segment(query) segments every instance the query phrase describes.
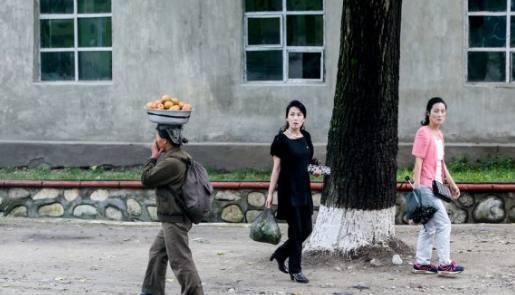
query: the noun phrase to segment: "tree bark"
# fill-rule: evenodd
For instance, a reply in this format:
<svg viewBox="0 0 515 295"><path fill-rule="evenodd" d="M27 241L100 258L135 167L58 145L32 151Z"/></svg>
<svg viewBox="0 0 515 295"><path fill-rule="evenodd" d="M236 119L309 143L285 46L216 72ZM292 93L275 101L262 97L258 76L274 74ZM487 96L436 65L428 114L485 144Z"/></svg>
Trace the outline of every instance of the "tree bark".
<svg viewBox="0 0 515 295"><path fill-rule="evenodd" d="M327 165L331 167L333 173L325 178L321 206L314 231L306 247L307 251L315 250L347 252L394 236L394 224L396 189L396 158L398 147L398 94L400 33L402 0L343 0L343 9L341 25L340 51L334 105L327 145Z"/></svg>

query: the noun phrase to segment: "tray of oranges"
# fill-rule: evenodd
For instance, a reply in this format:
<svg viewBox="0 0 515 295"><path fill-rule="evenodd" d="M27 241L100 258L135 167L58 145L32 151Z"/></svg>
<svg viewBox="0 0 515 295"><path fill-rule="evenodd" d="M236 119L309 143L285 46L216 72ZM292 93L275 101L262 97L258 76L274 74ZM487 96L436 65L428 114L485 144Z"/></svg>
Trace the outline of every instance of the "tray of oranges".
<svg viewBox="0 0 515 295"><path fill-rule="evenodd" d="M184 124L188 122L192 111L192 105L183 101L179 100L178 98L167 95L163 95L160 99L149 102L145 104L145 110L148 116L150 121L156 123L161 124L176 125L180 125Z"/></svg>

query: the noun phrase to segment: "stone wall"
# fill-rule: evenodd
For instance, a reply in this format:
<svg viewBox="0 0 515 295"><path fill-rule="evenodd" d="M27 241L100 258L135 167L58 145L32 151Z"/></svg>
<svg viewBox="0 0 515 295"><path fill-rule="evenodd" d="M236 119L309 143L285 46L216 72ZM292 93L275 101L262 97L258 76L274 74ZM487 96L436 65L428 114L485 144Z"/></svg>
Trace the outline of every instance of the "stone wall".
<svg viewBox="0 0 515 295"><path fill-rule="evenodd" d="M78 189L48 188L11 188L1 187L0 192L0 216L25 217L37 218L42 217L51 217L116 220L131 221L157 221L154 190L134 189L113 189L105 188L101 189L87 188ZM515 222L515 192L477 193L463 192L461 198L456 202L446 204L449 215L453 223L510 223ZM208 222L220 222L239 223L252 222L264 207L266 191L262 189L241 189L237 190L216 190L212 210ZM398 192L396 206L397 210L396 219L397 224L407 223L404 214L406 192ZM315 214L312 218L316 219L317 210L320 204L320 193L314 191ZM277 205L277 197L274 193L274 205Z"/></svg>

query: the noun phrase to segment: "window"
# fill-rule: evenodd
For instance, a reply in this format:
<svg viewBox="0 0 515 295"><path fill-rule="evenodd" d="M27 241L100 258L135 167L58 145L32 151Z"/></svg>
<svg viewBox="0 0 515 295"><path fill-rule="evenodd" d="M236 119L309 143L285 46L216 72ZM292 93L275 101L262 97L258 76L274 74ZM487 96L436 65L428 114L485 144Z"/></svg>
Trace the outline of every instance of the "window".
<svg viewBox="0 0 515 295"><path fill-rule="evenodd" d="M111 80L112 72L111 0L39 0L40 16L40 80L45 81L77 81L100 80Z"/></svg>
<svg viewBox="0 0 515 295"><path fill-rule="evenodd" d="M468 27L467 82L502 82L509 83L515 79L515 0L468 0Z"/></svg>
<svg viewBox="0 0 515 295"><path fill-rule="evenodd" d="M245 68L244 72L246 81L304 82L309 81L324 81L324 0L245 0L244 28Z"/></svg>

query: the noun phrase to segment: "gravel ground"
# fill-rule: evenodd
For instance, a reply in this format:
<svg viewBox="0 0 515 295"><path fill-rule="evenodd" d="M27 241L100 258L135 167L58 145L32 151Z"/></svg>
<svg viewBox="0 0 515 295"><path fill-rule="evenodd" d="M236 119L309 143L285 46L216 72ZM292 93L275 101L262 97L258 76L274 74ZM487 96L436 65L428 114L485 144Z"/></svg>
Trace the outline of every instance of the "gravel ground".
<svg viewBox="0 0 515 295"><path fill-rule="evenodd" d="M251 241L248 237L249 228L244 225L212 224L204 224L194 227L190 233L190 243L206 294L381 294L492 294L499 295L515 293L515 225L489 225L485 224L453 225L451 255L466 267L466 271L457 278L443 278L432 275L415 275L410 273L411 262L413 253L402 255L403 265L394 265L389 261L379 261L377 267L366 261L348 261L339 258L327 263L304 265L304 272L312 282L306 285L291 282L288 276L278 271L275 264L267 260L276 246ZM147 261L148 249L160 225L155 223L130 223L87 221L67 219L46 219L0 218L0 295L35 294L39 295L54 294L138 294ZM397 236L410 246L415 247L418 226L396 226ZM168 271L167 294L179 294L180 290L172 272Z"/></svg>

